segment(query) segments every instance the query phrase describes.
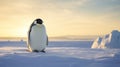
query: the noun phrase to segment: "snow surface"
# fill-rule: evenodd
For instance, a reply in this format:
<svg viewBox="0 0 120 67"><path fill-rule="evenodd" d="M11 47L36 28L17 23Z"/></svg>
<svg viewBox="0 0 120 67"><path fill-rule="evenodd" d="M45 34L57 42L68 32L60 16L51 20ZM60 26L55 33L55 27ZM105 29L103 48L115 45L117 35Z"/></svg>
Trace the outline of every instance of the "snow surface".
<svg viewBox="0 0 120 67"><path fill-rule="evenodd" d="M32 53L27 51L26 42L20 41L22 42L14 41L1 41L0 44L0 67L119 67L120 65L120 49L91 49L90 47L93 42L94 41L51 41L50 40L49 45L46 49L46 53Z"/></svg>
<svg viewBox="0 0 120 67"><path fill-rule="evenodd" d="M108 34L103 37L99 37L94 41L92 46L90 47L93 48L120 48L120 32L116 30L114 30L109 34Z"/></svg>

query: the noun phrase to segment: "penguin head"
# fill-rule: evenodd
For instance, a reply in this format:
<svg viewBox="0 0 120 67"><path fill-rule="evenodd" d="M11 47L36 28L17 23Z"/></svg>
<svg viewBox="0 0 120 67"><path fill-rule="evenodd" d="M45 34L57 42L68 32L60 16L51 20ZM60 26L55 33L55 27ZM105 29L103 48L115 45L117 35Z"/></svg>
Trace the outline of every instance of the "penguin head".
<svg viewBox="0 0 120 67"><path fill-rule="evenodd" d="M34 22L34 24L42 24L43 23L42 19L36 19Z"/></svg>

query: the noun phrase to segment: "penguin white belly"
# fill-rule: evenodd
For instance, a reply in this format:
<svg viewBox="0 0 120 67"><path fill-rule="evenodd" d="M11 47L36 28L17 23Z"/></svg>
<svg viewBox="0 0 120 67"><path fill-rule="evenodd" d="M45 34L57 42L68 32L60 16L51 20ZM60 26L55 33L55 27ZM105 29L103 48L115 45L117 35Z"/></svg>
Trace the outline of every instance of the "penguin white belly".
<svg viewBox="0 0 120 67"><path fill-rule="evenodd" d="M47 42L47 38L46 33L44 26L40 27L41 26L33 26L30 36L30 46L32 50L37 50L41 51L44 50L47 45L46 46Z"/></svg>

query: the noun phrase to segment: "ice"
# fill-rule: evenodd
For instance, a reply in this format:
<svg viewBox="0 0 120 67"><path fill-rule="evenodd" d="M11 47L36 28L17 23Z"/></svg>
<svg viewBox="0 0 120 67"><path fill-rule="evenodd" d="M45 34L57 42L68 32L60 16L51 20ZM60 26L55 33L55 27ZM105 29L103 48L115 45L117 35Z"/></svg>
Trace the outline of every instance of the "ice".
<svg viewBox="0 0 120 67"><path fill-rule="evenodd" d="M26 42L24 41L1 41L0 44L0 67L119 67L120 65L120 49L91 49L90 47L93 42L94 41L51 41L50 40L49 45L46 49L46 53L32 53L27 51Z"/></svg>
<svg viewBox="0 0 120 67"><path fill-rule="evenodd" d="M109 34L108 34L103 37L99 37L94 41L92 46L90 47L93 48L120 48L120 32L116 30L114 30Z"/></svg>

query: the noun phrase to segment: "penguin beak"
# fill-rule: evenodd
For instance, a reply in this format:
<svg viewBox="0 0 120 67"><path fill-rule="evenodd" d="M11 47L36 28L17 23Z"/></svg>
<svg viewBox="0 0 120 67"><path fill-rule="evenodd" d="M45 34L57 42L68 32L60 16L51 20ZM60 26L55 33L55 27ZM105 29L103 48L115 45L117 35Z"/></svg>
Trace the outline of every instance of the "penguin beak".
<svg viewBox="0 0 120 67"><path fill-rule="evenodd" d="M34 24L37 24L37 21L34 21Z"/></svg>
<svg viewBox="0 0 120 67"><path fill-rule="evenodd" d="M37 23L37 21L34 21L35 26L36 25L40 25L41 24Z"/></svg>

